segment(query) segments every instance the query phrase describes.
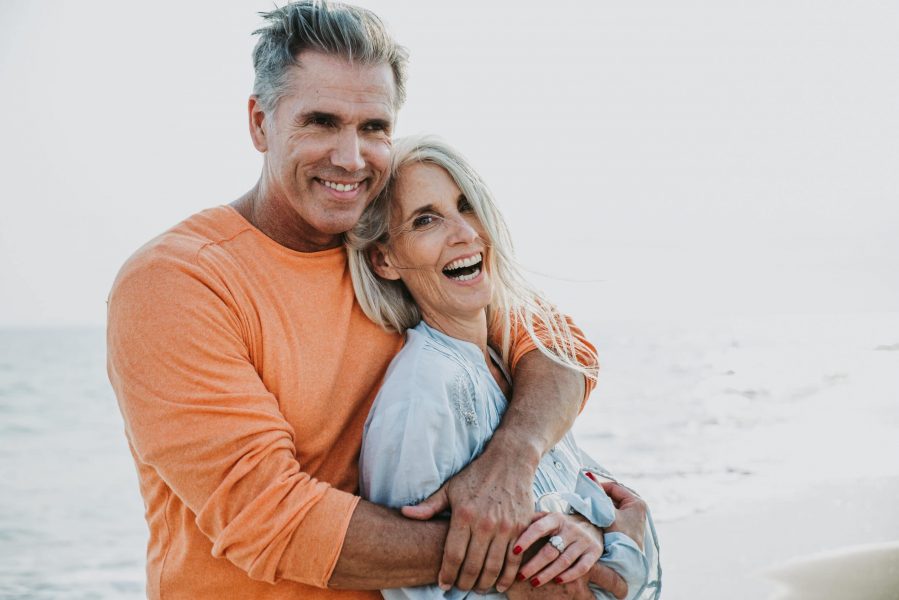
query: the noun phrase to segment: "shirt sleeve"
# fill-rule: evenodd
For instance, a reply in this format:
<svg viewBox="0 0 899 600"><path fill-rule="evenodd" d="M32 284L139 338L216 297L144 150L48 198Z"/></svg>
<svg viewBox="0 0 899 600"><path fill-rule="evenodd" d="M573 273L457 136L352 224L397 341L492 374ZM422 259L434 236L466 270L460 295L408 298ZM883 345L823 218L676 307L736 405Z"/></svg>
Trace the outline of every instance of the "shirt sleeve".
<svg viewBox="0 0 899 600"><path fill-rule="evenodd" d="M111 292L108 307L108 370L125 422L126 434L138 461L152 468L171 490L196 516L195 525L212 541L212 555L229 560L254 579L271 583L284 578L324 588L338 557L349 521L359 498L333 488L304 472L297 460L293 429L280 412L277 400L263 384L251 360L242 320L228 288L192 258L158 257L151 260L132 260L123 270ZM310 547L317 548L315 553L303 552Z"/></svg>
<svg viewBox="0 0 899 600"><path fill-rule="evenodd" d="M374 404L365 429L360 459L361 488L363 497L373 502L395 508L417 503L426 498L469 462L477 451L476 442L478 438L470 428L479 424L466 423L458 408L474 401L468 385L456 385L456 377L469 377L463 370L452 375L450 370L421 365L412 358L411 364L401 365L389 374ZM445 592L435 585L381 590L386 600L425 600L439 598L458 600L468 597L469 593L455 588ZM426 382L415 377L416 373L427 373Z"/></svg>
<svg viewBox="0 0 899 600"><path fill-rule="evenodd" d="M554 312L557 318L564 319L573 336L578 342L576 352L579 363L590 370L591 376L585 376L585 388L582 409L595 386L599 368L598 356L595 346L588 340L583 332L569 316ZM511 346L509 356L510 370L513 374L518 363L524 355L538 348L525 327L519 323L513 323L511 334ZM535 333L545 343L549 344L549 339L546 326L539 322L534 324Z"/></svg>

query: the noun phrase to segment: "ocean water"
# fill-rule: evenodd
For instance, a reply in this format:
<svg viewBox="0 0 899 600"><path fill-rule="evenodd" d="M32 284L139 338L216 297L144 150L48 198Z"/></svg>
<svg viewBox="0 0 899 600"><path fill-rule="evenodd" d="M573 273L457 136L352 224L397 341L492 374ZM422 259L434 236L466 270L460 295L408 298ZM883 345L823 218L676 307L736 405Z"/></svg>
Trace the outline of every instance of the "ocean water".
<svg viewBox="0 0 899 600"><path fill-rule="evenodd" d="M817 317L784 316L659 322L626 321L582 323L599 348L602 365L600 384L574 428L581 446L647 499L658 521L684 518L738 495L752 493L763 499L770 487L801 489L821 481L899 475L899 313ZM116 402L106 379L103 330L0 331L0 597L37 599L140 598L144 596L144 555L147 532L135 475Z"/></svg>
<svg viewBox="0 0 899 600"><path fill-rule="evenodd" d="M0 598L69 599L144 597L144 558L147 533L134 467L125 440L121 418L105 373L105 341L102 329L54 331L0 331Z"/></svg>

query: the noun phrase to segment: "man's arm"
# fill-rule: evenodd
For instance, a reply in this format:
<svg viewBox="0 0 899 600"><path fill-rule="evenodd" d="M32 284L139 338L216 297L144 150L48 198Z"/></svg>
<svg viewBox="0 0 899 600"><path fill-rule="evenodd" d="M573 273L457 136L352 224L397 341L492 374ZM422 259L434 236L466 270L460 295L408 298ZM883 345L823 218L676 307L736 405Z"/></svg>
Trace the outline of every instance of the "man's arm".
<svg viewBox="0 0 899 600"><path fill-rule="evenodd" d="M436 581L441 562L448 525L448 521L438 520L423 522L410 521L393 510L362 500L357 506L349 525L338 561L329 582L329 587L336 589L378 589L404 587L432 584Z"/></svg>
<svg viewBox="0 0 899 600"><path fill-rule="evenodd" d="M197 527L211 542L213 556L228 560L253 579L274 583L284 579L319 587L326 587L339 557L349 573L365 573L367 578L351 585L376 590L379 586L435 582L447 524L410 522L396 512L371 505L310 476L297 460L296 434L282 413L277 398L266 388L249 358L237 312L229 303L228 292L192 260L162 257L127 266L114 289L109 302L109 373L119 401L131 447L143 470L165 484L169 500L189 508L195 517L194 523L178 523L178 527ZM148 499L148 510L163 511L157 497ZM345 552L341 553L344 538L349 542Z"/></svg>
<svg viewBox="0 0 899 600"><path fill-rule="evenodd" d="M448 503L452 506L454 519L465 515L464 523L470 532L467 536L458 523L457 540L463 556L467 545L470 550L495 529L511 533L498 557L497 573L506 559L508 544L519 536L512 518L502 511L509 509L522 516L521 523L529 523L535 511L531 488L539 459L568 431L578 412L584 393L583 376L553 362L538 352L529 352L520 361L516 369L515 393L501 424L482 455L454 478L436 494L418 506L403 508L404 513L425 514L430 518L444 509L431 510ZM361 589L414 586L435 583L444 553L444 540L448 555L457 551L447 537L448 523L440 520L421 522L404 519L388 509L361 500L350 522L339 559L329 583L329 587ZM482 552L476 566L478 574L485 558ZM507 587L514 581L517 566L512 570ZM521 558L513 554L516 566Z"/></svg>

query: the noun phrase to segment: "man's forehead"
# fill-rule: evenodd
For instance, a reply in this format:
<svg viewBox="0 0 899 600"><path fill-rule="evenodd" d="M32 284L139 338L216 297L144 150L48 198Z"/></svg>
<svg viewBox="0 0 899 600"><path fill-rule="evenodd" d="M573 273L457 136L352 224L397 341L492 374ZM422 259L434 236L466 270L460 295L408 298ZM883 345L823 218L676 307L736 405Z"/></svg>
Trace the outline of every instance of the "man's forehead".
<svg viewBox="0 0 899 600"><path fill-rule="evenodd" d="M385 93L383 89L355 89L338 86L323 85L310 90L316 103L324 105L331 105L347 109L376 110L393 113L393 94L389 92Z"/></svg>
<svg viewBox="0 0 899 600"><path fill-rule="evenodd" d="M315 110L326 110L329 105L335 110L358 111L375 111L382 113L380 118L394 117L397 93L393 71L388 63L373 64L351 63L344 58L305 52L300 55L298 66L291 67L289 93L308 109L310 104L320 105Z"/></svg>

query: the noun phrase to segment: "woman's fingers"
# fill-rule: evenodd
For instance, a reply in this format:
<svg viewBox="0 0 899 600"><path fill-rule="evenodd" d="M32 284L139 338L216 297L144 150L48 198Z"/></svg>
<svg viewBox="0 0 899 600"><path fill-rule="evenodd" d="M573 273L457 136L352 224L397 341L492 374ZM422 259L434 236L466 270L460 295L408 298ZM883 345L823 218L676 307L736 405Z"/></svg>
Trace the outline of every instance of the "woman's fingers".
<svg viewBox="0 0 899 600"><path fill-rule="evenodd" d="M541 548L541 550L519 569L518 580L529 580L535 587L545 582L538 579L535 581L534 576L543 570L560 556L559 551L554 547L547 543Z"/></svg>
<svg viewBox="0 0 899 600"><path fill-rule="evenodd" d="M587 544L581 540L575 540L569 544L561 554L558 554L556 558L540 571L531 578L532 585L536 587L552 582L562 573L566 571L583 555L587 548ZM536 579L537 583L533 583Z"/></svg>
<svg viewBox="0 0 899 600"><path fill-rule="evenodd" d="M540 539L557 532L561 525L563 516L558 513L548 513L535 520L531 524L518 538L514 543L515 547L520 548L524 552Z"/></svg>
<svg viewBox="0 0 899 600"><path fill-rule="evenodd" d="M588 574L593 566L599 559L602 552L594 547L585 552L575 559L570 567L558 573L553 573L553 580L557 583L567 583L579 579Z"/></svg>
<svg viewBox="0 0 899 600"><path fill-rule="evenodd" d="M617 508L623 508L627 506L643 502L641 498L620 484L613 482L601 482L600 485L613 502Z"/></svg>

